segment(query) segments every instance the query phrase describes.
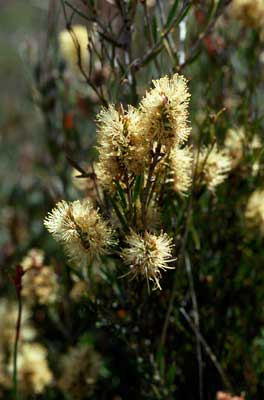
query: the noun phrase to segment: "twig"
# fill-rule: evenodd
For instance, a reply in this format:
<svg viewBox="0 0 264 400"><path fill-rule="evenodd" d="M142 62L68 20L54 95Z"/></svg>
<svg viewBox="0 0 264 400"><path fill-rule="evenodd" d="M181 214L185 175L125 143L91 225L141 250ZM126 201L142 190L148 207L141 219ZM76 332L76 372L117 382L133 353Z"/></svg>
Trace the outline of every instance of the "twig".
<svg viewBox="0 0 264 400"><path fill-rule="evenodd" d="M17 366L18 346L19 342L21 325L22 313L22 299L21 295L22 287L22 277L24 273L23 269L20 264L16 266L15 276L14 276L13 280L15 287L18 303L18 315L16 325L16 332L14 345L13 360L13 387L14 399L18 399L17 377Z"/></svg>
<svg viewBox="0 0 264 400"><path fill-rule="evenodd" d="M180 306L179 310L184 317L199 340L203 347L205 351L211 360L216 369L221 377L222 380L227 389L232 392L233 391L232 386L227 376L223 370L215 355L209 346L206 341L197 328L195 324L182 306L181 308Z"/></svg>
<svg viewBox="0 0 264 400"><path fill-rule="evenodd" d="M176 293L177 277L175 272L174 279L171 294L167 311L162 331L161 338L161 346L164 347L166 340L167 333L169 322L170 316L173 309L173 307L174 301L176 297ZM181 266L182 262L184 258L184 254L188 236L189 230L189 224L191 216L192 206L192 192L189 199L189 201L187 211L186 221L185 226L185 230L183 236L182 243L179 254L178 261L178 267Z"/></svg>
<svg viewBox="0 0 264 400"><path fill-rule="evenodd" d="M151 28L151 23L149 13L149 9L148 9L146 1L143 3L144 9L144 23L147 35L148 45L152 48L154 44L152 31ZM158 61L157 58L154 58L154 64L156 68L159 75L161 75L161 69Z"/></svg>
<svg viewBox="0 0 264 400"><path fill-rule="evenodd" d="M197 53L201 44L206 37L210 34L216 22L221 15L226 6L230 3L231 0L220 0L219 5L216 9L214 16L212 18L203 32L199 34L199 36L197 40L191 49L188 57L186 57L185 61L181 64L178 67L178 71L180 71L184 68L190 63Z"/></svg>
<svg viewBox="0 0 264 400"><path fill-rule="evenodd" d="M94 16L93 17L89 17L89 16L85 14L80 10L69 2L70 1L65 0L64 3L74 12L87 21L93 23L95 23L103 30L101 31L98 30L98 34L104 39L110 43L114 44L117 47L122 48L123 44L120 42L114 37L110 35L107 31L107 27L106 27L101 23L99 19ZM116 14L113 18L113 19L116 18Z"/></svg>
<svg viewBox="0 0 264 400"><path fill-rule="evenodd" d="M200 327L199 314L196 294L195 291L192 271L190 259L188 255L189 254L185 254L185 260L186 270L189 282L190 292L192 301L194 317L194 322L196 327L195 334L196 339L197 357L198 364L199 378L199 396L200 400L204 399L203 398L203 363L202 356L201 345L197 332L200 332Z"/></svg>
<svg viewBox="0 0 264 400"><path fill-rule="evenodd" d="M160 39L145 55L145 56L140 59L137 59L132 62L132 66L133 65L138 69L142 67L148 59L152 57L154 54L160 52L163 47L163 43L165 37L166 39L169 34L170 34L171 30L177 23L180 18L188 8L192 2L189 0L184 1L184 2L180 12L178 16L174 18L167 28L162 30L160 35Z"/></svg>
<svg viewBox="0 0 264 400"><path fill-rule="evenodd" d="M69 33L71 36L77 52L77 65L80 71L86 82L94 91L104 106L107 107L108 104L106 100L100 91L99 91L85 71L82 64L81 54L81 50L80 45L76 36L67 17L66 9L65 8L65 4L63 0L61 0L61 4L63 9L64 18L66 23L66 28Z"/></svg>
<svg viewBox="0 0 264 400"><path fill-rule="evenodd" d="M175 44L172 38L171 33L169 33L167 37L164 39L167 41L170 51L169 53L170 57L174 58L174 54L175 54L177 50L176 49ZM157 3L159 11L161 22L164 27L166 23L165 9L164 11L164 4L163 0L157 0Z"/></svg>
<svg viewBox="0 0 264 400"><path fill-rule="evenodd" d="M148 201L148 198L151 187L152 181L152 177L156 166L161 159L161 144L159 143L155 152L153 156L153 158L149 168L146 185L143 191L143 193L141 201L141 211L142 223L145 230L146 228L146 209Z"/></svg>
<svg viewBox="0 0 264 400"><path fill-rule="evenodd" d="M21 294L19 294L18 297L18 314L16 326L16 332L14 348L13 359L13 385L14 395L15 399L18 399L17 382L17 364L18 346L20 334L21 321L22 313L22 303Z"/></svg>

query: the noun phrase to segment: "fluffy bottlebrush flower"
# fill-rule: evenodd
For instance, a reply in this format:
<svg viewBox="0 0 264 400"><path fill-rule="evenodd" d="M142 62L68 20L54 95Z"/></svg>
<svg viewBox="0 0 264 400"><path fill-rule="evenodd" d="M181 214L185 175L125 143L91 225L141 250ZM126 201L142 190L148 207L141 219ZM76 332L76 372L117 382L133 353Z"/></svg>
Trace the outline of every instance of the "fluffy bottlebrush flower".
<svg viewBox="0 0 264 400"><path fill-rule="evenodd" d="M17 313L17 303L6 299L1 299L0 302L0 354L6 354L4 353L10 351L14 343L16 331ZM21 326L20 342L25 342L34 339L36 335L36 331L30 322L30 312L27 306L24 303L23 308Z"/></svg>
<svg viewBox="0 0 264 400"><path fill-rule="evenodd" d="M26 394L41 393L44 387L51 382L52 376L46 360L47 352L45 348L38 344L31 341L35 339L37 333L30 322L30 311L24 303L23 308L20 332L19 348L17 362L17 373L19 389L27 399ZM9 389L12 385L13 363L13 348L16 334L17 312L17 303L9 301L6 299L1 299L0 304L0 361L4 362L0 366L0 384Z"/></svg>
<svg viewBox="0 0 264 400"><path fill-rule="evenodd" d="M230 5L230 13L233 17L237 18L240 22L246 26L250 27L263 29L264 19L264 4L263 0L233 0Z"/></svg>
<svg viewBox="0 0 264 400"><path fill-rule="evenodd" d="M91 346L85 345L70 349L68 353L63 357L61 365L62 375L58 383L58 385L63 392L71 395L75 400L80 400L92 395L94 388L94 386L99 376L101 367L101 359Z"/></svg>
<svg viewBox="0 0 264 400"><path fill-rule="evenodd" d="M214 191L216 187L222 183L226 179L229 172L231 168L231 160L223 150L219 150L215 145L211 150L205 147L201 150L197 156L197 174L201 179L202 183L206 185L210 191Z"/></svg>
<svg viewBox="0 0 264 400"><path fill-rule="evenodd" d="M249 145L250 148L254 151L254 150L258 150L262 149L262 143L259 136L258 135L254 135Z"/></svg>
<svg viewBox="0 0 264 400"><path fill-rule="evenodd" d="M173 186L174 190L182 194L187 194L188 190L190 187L192 180L192 164L193 160L192 151L189 147L181 148L175 146L172 150L170 154L170 163L172 172Z"/></svg>
<svg viewBox="0 0 264 400"><path fill-rule="evenodd" d="M44 250L32 248L28 253L23 259L21 263L21 265L23 268L23 270L25 270L33 268L39 268L43 266L44 260L44 252L42 251Z"/></svg>
<svg viewBox="0 0 264 400"><path fill-rule="evenodd" d="M92 204L88 199L81 201L78 200L70 203L63 201L59 202L53 210L48 215L44 220L44 224L48 230L56 240L62 244L69 259L77 265L84 266L95 257L106 253L108 248L114 243L112 235L112 230L99 214L97 210L93 208Z"/></svg>
<svg viewBox="0 0 264 400"><path fill-rule="evenodd" d="M71 27L71 33L67 30L61 31L59 35L59 45L61 53L63 57L68 64L70 68L74 71L79 72L78 65L78 49L79 47L81 63L83 67L87 66L88 62L88 36L87 27L80 25L76 25Z"/></svg>
<svg viewBox="0 0 264 400"><path fill-rule="evenodd" d="M158 142L165 146L167 149L176 144L181 144L187 140L191 129L188 122L188 109L190 97L186 79L182 76L178 74L175 74L170 78L166 76L158 80L153 80L154 88L147 92L145 96L141 101L140 108L142 112L141 121L141 128L145 136L152 145L154 142Z"/></svg>
<svg viewBox="0 0 264 400"><path fill-rule="evenodd" d="M23 398L31 398L33 394L37 395L41 394L44 390L52 381L53 377L47 361L47 350L40 344L32 342L28 342L20 344L17 356L17 379L19 391L22 395ZM0 386L7 390L12 388L13 364L12 350L10 347L8 357L5 357L5 362L2 352L0 359ZM0 395L1 393L1 387L0 389Z"/></svg>
<svg viewBox="0 0 264 400"><path fill-rule="evenodd" d="M245 212L245 216L247 224L249 228L254 228L259 229L260 234L264 237L264 191L262 188L261 190L257 190L252 193L248 200L247 206Z"/></svg>
<svg viewBox="0 0 264 400"><path fill-rule="evenodd" d="M5 354L0 353L0 399L4 399L5 398L4 393L6 390L10 390L12 387L12 377L10 373L8 371L6 365L6 361L4 355Z"/></svg>
<svg viewBox="0 0 264 400"><path fill-rule="evenodd" d="M246 137L245 139L245 133L243 128L238 128L240 129L229 129L227 132L224 144L227 152L231 160L232 169L233 168L237 167L240 163L243 157L243 154Z"/></svg>
<svg viewBox="0 0 264 400"><path fill-rule="evenodd" d="M57 277L55 272L51 266L44 265L44 252L39 249L31 249L28 253L26 257L22 260L21 264L25 273L24 274L22 280L22 295L29 303L36 302L42 304L50 304L56 301L58 293L58 286Z"/></svg>
<svg viewBox="0 0 264 400"><path fill-rule="evenodd" d="M142 171L147 154L147 149L140 128L140 116L138 110L130 106L126 112L122 108L118 111L111 104L108 109L102 109L97 118L98 125L99 159L97 166L97 175L100 183L108 189L114 189L114 181L122 181L126 173L133 173L137 175Z"/></svg>
<svg viewBox="0 0 264 400"><path fill-rule="evenodd" d="M172 258L172 247L173 249L172 239L168 237L166 233L162 233L158 236L147 232L144 233L143 236L132 231L130 235L127 238L127 242L128 246L121 251L121 256L125 263L131 268L127 275L131 275L132 279L140 277L145 277L149 288L149 281L153 281L154 285L153 289L162 289L159 282L161 278L161 271L173 268L168 266L168 263L174 261Z"/></svg>
<svg viewBox="0 0 264 400"><path fill-rule="evenodd" d="M24 395L41 394L45 388L47 386L51 383L53 378L52 373L48 366L47 357L48 353L46 349L41 344L37 343L24 343L20 348L18 353L17 362L17 371L18 385L19 389ZM14 373L13 372L13 361L11 358L9 368L10 374Z"/></svg>

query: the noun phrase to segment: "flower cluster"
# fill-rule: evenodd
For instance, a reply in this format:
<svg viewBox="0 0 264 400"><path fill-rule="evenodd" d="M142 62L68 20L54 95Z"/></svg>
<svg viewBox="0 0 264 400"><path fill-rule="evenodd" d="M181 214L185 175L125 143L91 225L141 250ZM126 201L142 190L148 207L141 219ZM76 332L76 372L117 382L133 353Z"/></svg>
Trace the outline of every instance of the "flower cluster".
<svg viewBox="0 0 264 400"><path fill-rule="evenodd" d="M146 139L142 136L140 128L141 122L140 115L137 109L130 106L126 112L121 108L118 112L111 104L108 109L102 109L97 118L98 125L99 159L97 166L97 173L99 180L103 186L109 189L113 189L117 181L123 182L130 174L140 175L144 168L145 160L147 154Z"/></svg>
<svg viewBox="0 0 264 400"><path fill-rule="evenodd" d="M171 161L172 173L173 187L175 191L183 194L187 193L192 181L192 160L193 162L192 150L188 147L181 148L179 147L174 147L171 152L170 161Z"/></svg>
<svg viewBox="0 0 264 400"><path fill-rule="evenodd" d="M154 289L161 289L160 283L161 271L172 268L168 266L168 263L174 261L172 257L172 247L173 249L172 239L168 237L166 233L162 233L158 236L147 232L142 236L134 232L132 232L127 238L127 247L123 249L121 255L124 261L130 268L128 275L131 275L131 280L140 276L146 278L147 284L151 281L154 283Z"/></svg>
<svg viewBox="0 0 264 400"><path fill-rule="evenodd" d="M100 357L91 346L85 345L70 349L66 355L62 357L61 368L61 377L59 381L59 386L63 392L77 400L89 397L92 395L94 387L100 373L101 363L101 359Z"/></svg>
<svg viewBox="0 0 264 400"><path fill-rule="evenodd" d="M59 43L60 51L63 57L67 63L69 67L73 72L78 73L79 69L78 65L79 61L82 63L82 67L86 67L88 63L88 36L87 27L80 25L73 25L70 30L64 30L60 32L59 39Z"/></svg>
<svg viewBox="0 0 264 400"><path fill-rule="evenodd" d="M24 296L27 301L31 303L35 301L35 302L45 305L53 303L56 301L58 293L58 286L57 277L55 272L51 266L44 265L44 253L39 249L31 249L27 255L22 261L21 263L24 272L22 280L22 296Z"/></svg>
<svg viewBox="0 0 264 400"><path fill-rule="evenodd" d="M264 4L263 0L232 0L230 7L231 16L232 15L239 20L246 26L255 28L263 30L264 20Z"/></svg>
<svg viewBox="0 0 264 400"><path fill-rule="evenodd" d="M263 235L264 237L264 190L262 189L258 189L252 193L248 200L247 207L246 206L245 216L248 227L258 229L262 237Z"/></svg>
<svg viewBox="0 0 264 400"><path fill-rule="evenodd" d="M112 192L115 190L117 181L123 186L128 185L137 175L144 175L147 186L147 176L151 179L163 174L157 164L161 164L161 160L167 160L170 169L175 176L174 190L184 194L188 189L191 181L191 172L192 154L189 149L185 150L181 148L187 140L191 130L188 120L188 108L190 97L187 86L187 82L185 78L177 73L170 78L166 76L158 80L153 81L154 88L146 93L137 110L130 105L126 111L121 107L117 109L111 104L108 109L103 109L98 116L98 149L99 153L98 174L99 180L104 187ZM148 173L152 167L151 177Z"/></svg>
<svg viewBox="0 0 264 400"><path fill-rule="evenodd" d="M114 244L113 233L111 229L88 199L81 201L78 200L70 203L63 201L59 202L53 210L49 213L44 222L46 227L56 240L62 244L69 259L76 264L84 267L95 257L106 253L108 248Z"/></svg>
<svg viewBox="0 0 264 400"><path fill-rule="evenodd" d="M41 394L46 386L51 384L53 377L52 373L48 366L47 357L48 353L47 349L38 343L26 343L22 345L18 354L17 364L18 366L18 382L20 389L23 393L29 393ZM12 367L10 364L10 369L12 372Z"/></svg>
<svg viewBox="0 0 264 400"><path fill-rule="evenodd" d="M18 385L25 398L33 393L38 394L42 393L46 386L50 384L53 378L52 373L48 365L47 358L47 349L35 341L37 333L30 320L30 311L25 304L23 308L21 325L20 330L20 343L18 351L17 366L17 375ZM7 299L0 299L0 329L1 333L0 338L0 396L1 394L1 387L9 390L12 386L13 364L13 348L16 331L15 329L17 320L17 303L5 300Z"/></svg>
<svg viewBox="0 0 264 400"><path fill-rule="evenodd" d="M225 138L225 142L224 144L227 152L230 158L232 168L236 168L241 162L243 158L244 152L244 148L246 141L245 132L243 128L239 128L237 129L230 129L228 130Z"/></svg>
<svg viewBox="0 0 264 400"><path fill-rule="evenodd" d="M170 78L166 76L158 80L153 81L154 88L148 92L147 92L140 105L140 108L142 112L142 129L145 135L151 143L155 142L160 143L169 149L176 145L180 145L185 142L188 138L191 130L188 123L188 108L190 96L187 85L187 81L182 75L175 74Z"/></svg>
<svg viewBox="0 0 264 400"><path fill-rule="evenodd" d="M177 73L170 77L166 76L153 82L153 88L146 92L137 108L129 105L125 110L121 104L118 108L110 104L108 108L102 108L97 117L98 149L98 162L85 176L92 176L92 184L86 192L89 199L71 202L61 201L45 219L45 225L54 238L62 244L69 259L77 265L84 267L95 257L106 253L114 243L113 232L109 224L104 221L95 207L97 199L101 209L113 205L113 215L111 222L126 237L127 247L119 251L124 262L130 269L129 276L146 278L148 286L150 281L154 282L154 289L160 288L161 271L168 269L168 263L172 261L172 239L162 232L158 232L161 219L159 211L164 188L172 190L180 195L187 195L192 183L194 166L193 159L194 149L187 143L191 130L188 119L189 115L188 110L190 98L186 79ZM204 148L197 152L196 166L200 180L211 192L226 178L231 166L230 159L225 152L214 147L211 150Z"/></svg>
<svg viewBox="0 0 264 400"><path fill-rule="evenodd" d="M210 149L206 147L202 148L196 157L196 162L197 174L201 179L202 183L207 186L210 191L214 192L215 188L223 182L226 178L228 174L231 169L231 162L230 157L226 154L225 150L220 150L215 146Z"/></svg>

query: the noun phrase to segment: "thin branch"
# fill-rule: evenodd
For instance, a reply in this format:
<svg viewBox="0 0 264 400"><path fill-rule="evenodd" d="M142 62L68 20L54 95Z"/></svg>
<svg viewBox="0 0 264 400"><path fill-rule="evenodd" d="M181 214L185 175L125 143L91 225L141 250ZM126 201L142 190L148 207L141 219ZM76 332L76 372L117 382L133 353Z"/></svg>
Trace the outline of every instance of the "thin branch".
<svg viewBox="0 0 264 400"><path fill-rule="evenodd" d="M230 2L232 0L222 0L224 1L220 1L218 7L217 7L214 15L210 20L207 26L203 32L199 34L199 36L197 40L191 49L188 56L183 63L178 66L178 71L180 71L186 67L192 60L196 55L201 45L204 40L211 32L214 26L218 19L222 14L224 10Z"/></svg>
<svg viewBox="0 0 264 400"><path fill-rule="evenodd" d="M194 322L196 327L195 334L196 339L197 359L198 363L199 379L199 396L200 400L204 399L203 398L203 363L202 356L201 345L197 332L200 332L200 322L198 306L195 290L194 284L191 264L190 259L187 253L185 255L185 260L186 270L189 282L190 291L192 302L194 318Z"/></svg>
<svg viewBox="0 0 264 400"><path fill-rule="evenodd" d="M150 164L147 179L145 188L144 188L142 197L141 202L141 211L142 223L145 230L146 228L146 216L148 199L149 193L151 189L152 181L153 174L157 164L161 160L162 156L161 149L161 144L159 143L155 152L153 156L153 158Z"/></svg>
<svg viewBox="0 0 264 400"><path fill-rule="evenodd" d="M82 64L81 54L81 50L80 45L76 36L72 28L67 16L64 0L61 0L61 4L63 9L64 16L66 24L66 28L71 36L77 51L77 56L78 62L77 60L77 65L80 71L86 82L94 91L104 106L107 107L108 104L102 93L99 91L90 78L87 74Z"/></svg>
<svg viewBox="0 0 264 400"><path fill-rule="evenodd" d="M152 48L154 44L152 31L151 28L151 23L149 13L149 9L147 6L146 2L145 1L143 5L144 7L144 23L147 35L148 45ZM159 75L161 75L161 69L158 61L157 58L154 58L154 64L156 68Z"/></svg>
<svg viewBox="0 0 264 400"><path fill-rule="evenodd" d="M165 345L170 316L172 312L174 303L176 296L177 279L176 272L174 272L174 277L172 289L168 307L162 331L161 338L161 346L164 347ZM186 217L185 228L183 236L182 243L179 254L178 261L178 267L181 267L182 263L184 259L184 255L188 237L190 221L192 212L192 194L191 192L187 209L187 213Z"/></svg>
<svg viewBox="0 0 264 400"><path fill-rule="evenodd" d="M13 281L15 286L16 294L18 302L18 313L16 325L16 331L14 344L13 361L13 389L14 399L17 400L18 398L17 376L17 367L18 347L19 341L21 328L22 312L22 298L21 294L22 288L22 278L24 274L24 272L22 266L18 264L15 271L15 276L13 277Z"/></svg>
<svg viewBox="0 0 264 400"><path fill-rule="evenodd" d="M93 17L89 17L76 7L66 0L64 0L65 5L70 8L73 12L77 14L84 19L89 22L98 24L98 26L103 30L101 31L98 30L98 34L104 39L110 43L114 44L117 47L122 48L123 44L116 39L107 32L107 27L103 25L99 19L94 16ZM112 20L116 18L116 15L115 15ZM110 23L111 25L111 20Z"/></svg>
<svg viewBox="0 0 264 400"><path fill-rule="evenodd" d="M18 303L18 314L16 326L16 331L14 348L13 359L13 382L14 398L18 400L17 380L17 364L18 348L20 333L21 322L22 314L22 304L21 293L19 293L18 295L17 293Z"/></svg>
<svg viewBox="0 0 264 400"><path fill-rule="evenodd" d="M167 42L170 50L169 54L172 59L174 58L174 54L176 54L177 48L176 50L175 44L171 35L171 31L165 39ZM159 11L161 22L164 27L166 23L166 18L165 13L164 4L163 0L157 0L157 3Z"/></svg>
<svg viewBox="0 0 264 400"><path fill-rule="evenodd" d="M142 67L146 61L150 58L156 53L157 53L162 50L164 38L168 38L167 37L170 33L172 29L177 23L180 19L181 17L188 8L190 6L191 2L190 0L185 0L178 16L175 17L167 27L165 30L165 26L161 32L159 41L145 54L145 56L140 59L137 59L132 62L132 66L136 67L138 69Z"/></svg>
<svg viewBox="0 0 264 400"><path fill-rule="evenodd" d="M221 366L215 355L209 346L206 341L197 328L195 323L192 320L183 307L180 307L179 309L181 313L190 326L193 331L198 338L204 349L207 354L221 377L222 380L227 389L233 392L232 386L227 376Z"/></svg>

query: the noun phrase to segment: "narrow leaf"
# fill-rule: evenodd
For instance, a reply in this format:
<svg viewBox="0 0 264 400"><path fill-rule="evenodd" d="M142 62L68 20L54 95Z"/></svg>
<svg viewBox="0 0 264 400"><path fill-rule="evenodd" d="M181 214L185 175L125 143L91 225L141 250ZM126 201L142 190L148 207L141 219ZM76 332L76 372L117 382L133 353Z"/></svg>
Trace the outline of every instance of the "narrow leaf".
<svg viewBox="0 0 264 400"><path fill-rule="evenodd" d="M175 0L174 3L171 8L168 15L167 21L165 25L165 29L167 29L170 25L170 24L174 18L175 17L179 2L179 0Z"/></svg>

